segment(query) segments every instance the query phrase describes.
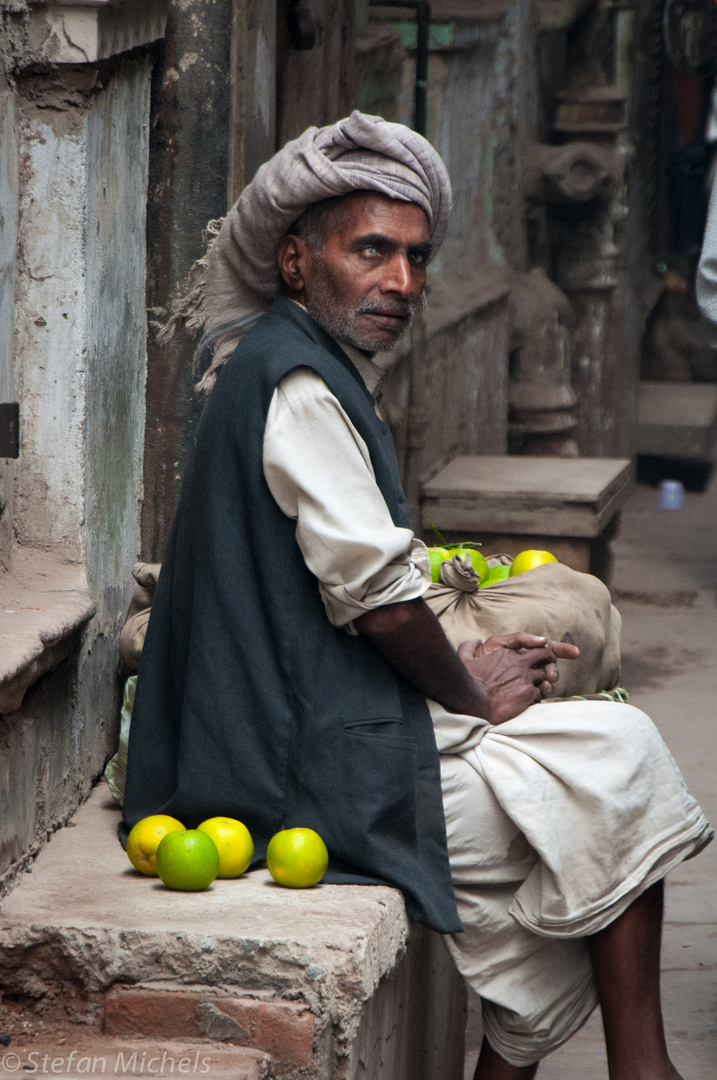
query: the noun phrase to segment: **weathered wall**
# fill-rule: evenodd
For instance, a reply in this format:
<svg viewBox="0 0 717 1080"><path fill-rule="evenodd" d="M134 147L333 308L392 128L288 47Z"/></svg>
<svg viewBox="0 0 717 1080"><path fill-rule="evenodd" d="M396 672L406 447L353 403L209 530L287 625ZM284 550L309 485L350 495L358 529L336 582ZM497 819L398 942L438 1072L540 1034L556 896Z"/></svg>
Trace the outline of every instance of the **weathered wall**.
<svg viewBox="0 0 717 1080"><path fill-rule="evenodd" d="M463 1073L466 1017L466 988L440 936L422 927L413 927L406 955L389 976L383 980L367 1003L356 1038L351 1047L348 1065L348 1080L446 1080L461 1080Z"/></svg>
<svg viewBox="0 0 717 1080"><path fill-rule="evenodd" d="M49 546L61 548L66 557L79 561L85 554L82 534L84 479L81 468L84 435L87 328L86 292L88 283L84 270L86 178L86 120L89 103L79 95L77 110L51 110L47 98L39 102L18 94L19 131L23 178L20 195L19 239L16 290L15 392L22 404L22 455L16 465L16 497L13 524L18 543L25 546Z"/></svg>
<svg viewBox="0 0 717 1080"><path fill-rule="evenodd" d="M503 453L507 452L508 374L512 320L508 297L514 272L527 269L522 157L528 137L534 138L537 120L535 53L536 28L531 0L516 0L482 14L476 5L473 15L453 16L450 3L435 5L430 39L428 136L446 161L454 191L454 208L445 244L431 267L428 301L424 416L408 417L411 355L404 355L386 381L384 407L396 438L405 481L432 472L458 453ZM358 107L410 124L412 119L415 25L411 22L387 22L375 8L370 10L372 20L359 40L357 60ZM415 492L408 495L415 507Z"/></svg>
<svg viewBox="0 0 717 1080"><path fill-rule="evenodd" d="M86 561L89 585L100 604L116 621L118 599L108 600L109 591L121 588L124 603L131 566L136 556L142 451L145 367L144 258L149 62L145 56L104 69L102 90L88 94L74 90L55 77L24 80L17 98L22 173L16 291L15 388L22 405L22 454L16 465L14 528L18 545L56 551L66 559Z"/></svg>
<svg viewBox="0 0 717 1080"><path fill-rule="evenodd" d="M277 27L277 146L296 137L310 125L322 126L334 122L355 108L355 0L303 0L301 7L308 17L305 25L316 37L312 48L297 48L296 37L292 41L287 22L288 0L279 0Z"/></svg>
<svg viewBox="0 0 717 1080"><path fill-rule="evenodd" d="M82 767L88 765L96 772L104 760L96 752L97 731L85 722L77 701L75 665L68 660L60 669L40 680L27 694L20 709L0 717L0 847L0 894L13 883L13 870L25 865L55 830L69 818L79 803L87 796L89 784ZM106 720L99 719L101 734L107 737Z"/></svg>
<svg viewBox="0 0 717 1080"><path fill-rule="evenodd" d="M13 93L3 89L0 82L0 401L10 401L12 393L12 345L14 329L15 256L17 245L18 193L18 172L15 103ZM0 569L7 569L10 563L12 534L11 530L14 463L9 460L0 460Z"/></svg>
<svg viewBox="0 0 717 1080"><path fill-rule="evenodd" d="M42 629L42 589L52 588L53 565L75 564L79 587L88 589L97 611L83 633L75 636L72 655L28 692L20 710L0 719L0 874L12 874L53 828L73 813L114 749L118 719L117 639L131 592L131 567L138 557L144 427L145 353L145 216L147 183L150 58L139 50L131 56L77 69L22 73L7 92L2 160L5 190L18 192L17 229L9 215L2 231L6 240L5 281L14 281L15 333L11 345L3 338L3 393L21 403L21 454L14 466L14 502L5 573L38 589L37 620Z"/></svg>
<svg viewBox="0 0 717 1080"><path fill-rule="evenodd" d="M150 60L145 56L122 64L99 94L87 120L87 214L86 259L88 328L84 459L86 568L90 592L99 604L98 619L116 624L118 615L124 613L132 566L137 556L141 505L146 363L145 258ZM121 160L132 164L128 169L116 168Z"/></svg>

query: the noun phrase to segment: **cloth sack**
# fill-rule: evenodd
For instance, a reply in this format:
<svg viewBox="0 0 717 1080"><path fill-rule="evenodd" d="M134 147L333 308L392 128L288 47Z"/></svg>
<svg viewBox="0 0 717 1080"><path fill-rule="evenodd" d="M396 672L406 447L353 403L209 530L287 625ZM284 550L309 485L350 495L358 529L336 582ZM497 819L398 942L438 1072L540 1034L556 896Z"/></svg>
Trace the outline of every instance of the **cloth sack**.
<svg viewBox="0 0 717 1080"><path fill-rule="evenodd" d="M119 665L121 674L128 676L125 682L120 722L119 749L107 764L104 774L112 795L120 806L123 802L126 776L128 742L138 671L153 599L162 564L140 563L134 565L132 572L136 584L129 606L125 623L119 638Z"/></svg>
<svg viewBox="0 0 717 1080"><path fill-rule="evenodd" d="M162 564L142 563L135 563L132 572L136 584L129 607L125 623L120 635L119 644L119 655L121 671L125 674L136 674L138 670L153 598Z"/></svg>
<svg viewBox="0 0 717 1080"><path fill-rule="evenodd" d="M125 683L121 713L119 744L118 751L110 760L105 769L104 775L113 797L120 806L123 802L126 778L128 743L132 711L136 688L137 676L133 675L128 678Z"/></svg>
<svg viewBox="0 0 717 1080"><path fill-rule="evenodd" d="M556 688L561 697L585 696L613 689L619 683L621 616L612 604L608 588L594 576L576 571L560 563L549 563L480 590L476 573L462 569L460 561L454 558L441 564L441 584L432 584L424 599L439 619L450 642L456 647L464 641L521 631L577 645L582 652L578 660L558 661L560 678ZM488 560L489 566L510 562L510 556L499 556Z"/></svg>

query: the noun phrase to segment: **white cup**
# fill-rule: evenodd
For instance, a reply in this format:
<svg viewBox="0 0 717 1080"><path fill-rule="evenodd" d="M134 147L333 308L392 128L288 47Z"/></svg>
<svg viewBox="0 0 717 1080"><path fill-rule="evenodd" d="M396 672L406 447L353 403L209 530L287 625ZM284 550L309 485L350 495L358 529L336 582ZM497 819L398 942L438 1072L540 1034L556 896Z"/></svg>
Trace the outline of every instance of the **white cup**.
<svg viewBox="0 0 717 1080"><path fill-rule="evenodd" d="M681 481L669 479L661 480L660 487L660 496L659 505L661 509L677 510L682 508L684 500L684 487Z"/></svg>

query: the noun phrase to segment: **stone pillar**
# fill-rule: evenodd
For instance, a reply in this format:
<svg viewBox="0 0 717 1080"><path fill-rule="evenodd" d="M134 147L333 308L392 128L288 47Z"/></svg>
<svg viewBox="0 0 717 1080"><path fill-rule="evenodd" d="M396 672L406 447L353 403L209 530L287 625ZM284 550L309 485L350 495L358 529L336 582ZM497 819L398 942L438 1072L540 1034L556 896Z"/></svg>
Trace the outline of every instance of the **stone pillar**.
<svg viewBox="0 0 717 1080"><path fill-rule="evenodd" d="M622 234L627 211L625 169L633 153L626 140L627 116L625 95L611 85L564 91L559 95L555 131L560 138L592 138L602 150L610 152L615 163L615 183L610 200L594 215L575 221L566 216L554 217L555 280L571 301L577 318L572 337L572 384L578 398L576 406L577 436L582 454L589 456L633 456L637 378L636 359L628 327L629 287Z"/></svg>
<svg viewBox="0 0 717 1080"><path fill-rule="evenodd" d="M230 132L230 85L233 9L231 2L209 3L204 0L171 0L165 41L156 48L152 85L150 129L150 163L147 217L147 306L149 313L144 494L142 513L142 555L150 561L161 561L177 505L184 463L202 404L193 387L192 358L197 342L181 329L167 346L158 346L155 335L167 319L171 299L181 293L190 267L204 252L203 232L208 221L226 213Z"/></svg>

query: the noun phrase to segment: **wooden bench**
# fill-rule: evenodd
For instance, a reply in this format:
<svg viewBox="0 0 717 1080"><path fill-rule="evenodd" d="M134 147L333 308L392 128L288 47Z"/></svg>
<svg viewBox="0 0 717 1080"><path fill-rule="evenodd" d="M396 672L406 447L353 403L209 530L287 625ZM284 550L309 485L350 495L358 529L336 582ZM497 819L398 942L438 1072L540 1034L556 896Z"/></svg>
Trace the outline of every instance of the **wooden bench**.
<svg viewBox="0 0 717 1080"><path fill-rule="evenodd" d="M521 456L463 456L457 458L422 485L422 519L423 537L427 543L437 543L431 527L436 526L448 541L469 540L482 542L485 555L504 553L514 555L527 548L548 549L562 562L580 571L594 573L606 580L609 576L609 541L617 525L617 516L631 488L632 472L630 460L587 458L568 459Z"/></svg>

